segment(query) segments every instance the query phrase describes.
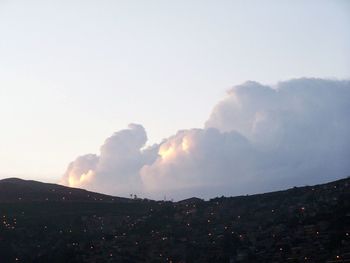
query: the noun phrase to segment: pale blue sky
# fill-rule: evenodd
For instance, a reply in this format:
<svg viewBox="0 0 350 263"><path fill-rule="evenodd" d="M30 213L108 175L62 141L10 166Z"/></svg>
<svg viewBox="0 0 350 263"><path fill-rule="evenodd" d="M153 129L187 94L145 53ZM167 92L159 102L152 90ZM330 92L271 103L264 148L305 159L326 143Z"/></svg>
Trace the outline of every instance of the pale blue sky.
<svg viewBox="0 0 350 263"><path fill-rule="evenodd" d="M314 77L348 79L350 75L350 1L207 1L201 0L151 1L104 1L100 0L60 1L14 1L0 0L0 119L1 123L0 150L0 178L11 176L44 179L48 181L58 180L65 170L68 163L81 154L89 152L96 153L106 137L134 122L142 124L146 128L150 144L172 135L179 129L202 127L213 107L223 96L230 86L249 80L253 80L268 84L296 77Z"/></svg>

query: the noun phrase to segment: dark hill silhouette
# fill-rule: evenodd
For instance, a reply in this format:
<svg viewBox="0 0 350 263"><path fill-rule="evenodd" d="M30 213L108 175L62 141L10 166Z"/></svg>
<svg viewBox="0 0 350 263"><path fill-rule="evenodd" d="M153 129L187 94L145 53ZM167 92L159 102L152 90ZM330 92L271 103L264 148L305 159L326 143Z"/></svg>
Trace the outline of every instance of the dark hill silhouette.
<svg viewBox="0 0 350 263"><path fill-rule="evenodd" d="M190 205L197 204L204 202L204 200L196 197L190 197L192 198L185 199L178 202L180 204L186 204Z"/></svg>
<svg viewBox="0 0 350 263"><path fill-rule="evenodd" d="M83 189L75 188L68 187L56 184L46 183L30 180L25 180L17 178L9 178L0 180L0 202L24 202L47 201L86 202L124 202L131 201L131 199L116 197L98 193L88 191Z"/></svg>
<svg viewBox="0 0 350 263"><path fill-rule="evenodd" d="M123 199L63 186L11 178L0 181L0 262L52 263L111 262L191 262L195 263L238 262L242 263L259 262L265 263L306 262L324 263L339 262L350 262L350 178L319 185L299 187L281 191L247 196L227 197L219 197L206 201L196 198L190 198L179 202Z"/></svg>

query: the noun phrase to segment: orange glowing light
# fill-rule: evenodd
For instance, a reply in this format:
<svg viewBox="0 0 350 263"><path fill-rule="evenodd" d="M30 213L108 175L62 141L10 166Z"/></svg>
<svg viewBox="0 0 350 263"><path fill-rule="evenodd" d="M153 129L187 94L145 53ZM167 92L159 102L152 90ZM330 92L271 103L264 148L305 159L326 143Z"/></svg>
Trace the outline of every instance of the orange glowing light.
<svg viewBox="0 0 350 263"><path fill-rule="evenodd" d="M162 145L159 150L158 154L164 159L166 159L173 155L175 152L175 148L172 146L171 146L167 148L166 147L165 145Z"/></svg>
<svg viewBox="0 0 350 263"><path fill-rule="evenodd" d="M94 175L94 172L91 170L90 170L86 173L84 173L80 175L70 174L69 175L68 182L68 186L73 187L77 187L82 186L91 181Z"/></svg>
<svg viewBox="0 0 350 263"><path fill-rule="evenodd" d="M182 147L182 150L186 152L188 152L189 148L189 141L185 136L182 141L182 145L181 143Z"/></svg>
<svg viewBox="0 0 350 263"><path fill-rule="evenodd" d="M190 146L190 142L188 138L187 137L183 137L181 141L174 140L167 143L161 145L159 149L158 153L164 161L165 160L166 160L174 157L182 152L188 153Z"/></svg>

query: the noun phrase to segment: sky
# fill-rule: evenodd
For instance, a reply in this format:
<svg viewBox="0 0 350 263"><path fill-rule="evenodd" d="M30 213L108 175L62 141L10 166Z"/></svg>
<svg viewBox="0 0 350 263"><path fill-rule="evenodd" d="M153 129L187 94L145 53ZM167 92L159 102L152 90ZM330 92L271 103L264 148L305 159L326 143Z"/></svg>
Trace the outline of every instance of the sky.
<svg viewBox="0 0 350 263"><path fill-rule="evenodd" d="M0 151L0 178L14 176L57 183L67 171L68 163L85 153L99 154L101 144L115 132L123 130L131 123L141 124L149 139L139 144L146 148L176 134L178 130L206 127L215 106L229 95L225 94L233 87L250 80L260 84L273 86L282 81L301 77L340 80L350 78L350 7L349 1L224 1L180 1L73 1L16 1L0 0L0 118L1 122Z"/></svg>

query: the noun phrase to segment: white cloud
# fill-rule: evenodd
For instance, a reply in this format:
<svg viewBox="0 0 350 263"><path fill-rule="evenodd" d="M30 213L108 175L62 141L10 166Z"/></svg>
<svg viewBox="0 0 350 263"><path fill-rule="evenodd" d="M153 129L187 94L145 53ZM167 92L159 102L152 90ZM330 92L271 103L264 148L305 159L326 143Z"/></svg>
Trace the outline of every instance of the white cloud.
<svg viewBox="0 0 350 263"><path fill-rule="evenodd" d="M157 150L151 147L145 150L141 150L147 140L147 136L144 128L140 125L134 124L130 124L128 129L122 130L115 133L110 137L106 139L100 150L100 156L90 154L79 157L73 162L69 166L62 180L63 184L75 187L85 187L91 190L99 191L109 193L115 193L126 196L131 193L140 193L141 183L138 174L143 165L153 161L157 155Z"/></svg>
<svg viewBox="0 0 350 263"><path fill-rule="evenodd" d="M255 82L247 82L231 89L225 98L215 106L203 129L182 130L158 145L142 149L148 139L142 126L133 124L126 130L119 131L109 138L101 148L100 156L88 155L80 157L68 167L62 183L69 184L69 178L73 177L72 181L90 189L122 195L129 193L139 193L144 196L160 198L165 195L179 199L191 196L210 197L224 194L230 195L269 191L299 185L323 182L349 175L350 169L350 93L350 81L344 81L313 79L297 79L279 83L274 87L264 86Z"/></svg>

